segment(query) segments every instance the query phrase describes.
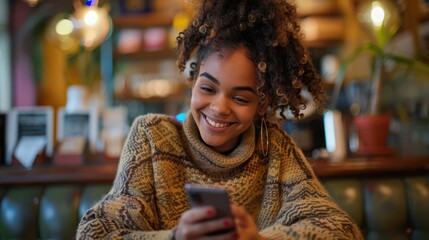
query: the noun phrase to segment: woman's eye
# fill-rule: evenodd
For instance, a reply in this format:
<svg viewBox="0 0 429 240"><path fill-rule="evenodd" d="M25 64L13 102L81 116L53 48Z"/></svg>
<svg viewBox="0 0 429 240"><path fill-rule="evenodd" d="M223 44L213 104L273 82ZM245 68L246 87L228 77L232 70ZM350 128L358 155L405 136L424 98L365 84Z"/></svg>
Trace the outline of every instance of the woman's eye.
<svg viewBox="0 0 429 240"><path fill-rule="evenodd" d="M199 88L204 92L209 93L213 93L214 91L212 88L203 86Z"/></svg>
<svg viewBox="0 0 429 240"><path fill-rule="evenodd" d="M250 102L246 99L241 97L234 97L234 100L239 103L242 104L246 104Z"/></svg>

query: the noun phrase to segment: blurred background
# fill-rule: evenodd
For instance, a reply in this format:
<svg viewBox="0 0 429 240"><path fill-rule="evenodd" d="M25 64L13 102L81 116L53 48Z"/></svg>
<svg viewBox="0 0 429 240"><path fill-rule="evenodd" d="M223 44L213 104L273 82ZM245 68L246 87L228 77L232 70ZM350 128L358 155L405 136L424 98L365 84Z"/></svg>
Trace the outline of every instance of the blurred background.
<svg viewBox="0 0 429 240"><path fill-rule="evenodd" d="M123 140L131 123L136 116L148 113L163 113L176 116L180 121L188 109L190 89L186 81L187 73L179 74L175 65L176 35L187 26L192 10L185 0L102 0L96 1L72 0L10 0L1 2L0 35L0 112L9 119L13 109L46 106L52 108L52 144L55 148L65 136L80 135L79 131L87 131L87 140L92 142L92 152L106 152L106 146L115 146ZM368 29L365 22L370 16L364 15L372 10L368 4L378 1L336 0L313 1L302 0L296 2L304 39L313 61L327 85L328 92L331 97L341 64L357 48L365 42L376 42L377 34L374 29ZM381 97L383 110L392 116L388 140L391 147L397 148L399 154L428 154L429 142L428 123L429 91L426 73L407 69L401 78L396 76L386 81ZM428 2L421 0L391 0L389 5L385 10L386 27L395 27L384 49L425 63L428 59ZM330 110L340 111L345 136L343 142L348 156L358 149L356 137L350 124L355 116L362 114L368 106L369 80L373 71L371 53L364 53L355 58L348 67L335 102L328 103ZM308 101L304 120L287 119L283 126L296 140L307 156L326 156L327 139L323 115L313 107L311 96L303 92ZM91 113L91 119L96 118L95 122L85 130L65 133L64 114L75 112ZM398 71L394 62L385 63L389 72ZM6 148L7 136L3 131L2 149ZM121 147L108 154L116 158ZM7 153L2 150L3 162ZM413 148L409 148L410 141L414 143ZM114 139L110 144L107 139Z"/></svg>
<svg viewBox="0 0 429 240"><path fill-rule="evenodd" d="M0 0L0 239L74 239L78 222L86 211L109 191L116 174L120 154L131 123L137 116L148 113L162 113L170 115L181 121L189 107L190 87L187 83L188 72L179 73L176 68L175 36L189 24L192 10L186 0ZM429 0L296 0L304 42L310 53L312 60L326 84L329 98L326 111L322 112L315 108L307 91L301 92L306 101L305 117L299 120L288 118L280 124L302 149L315 173L336 203L354 219L361 229L365 239L429 239L429 108Z"/></svg>

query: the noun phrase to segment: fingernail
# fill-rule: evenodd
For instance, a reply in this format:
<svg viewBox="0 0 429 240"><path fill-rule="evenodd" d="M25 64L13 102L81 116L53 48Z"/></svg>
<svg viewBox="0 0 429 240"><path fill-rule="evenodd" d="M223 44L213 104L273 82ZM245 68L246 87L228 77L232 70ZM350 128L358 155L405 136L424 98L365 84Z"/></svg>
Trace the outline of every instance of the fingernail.
<svg viewBox="0 0 429 240"><path fill-rule="evenodd" d="M226 220L223 222L224 226L230 226L231 222L230 220Z"/></svg>
<svg viewBox="0 0 429 240"><path fill-rule="evenodd" d="M212 216L214 214L214 210L213 209L209 209L206 211L209 216Z"/></svg>

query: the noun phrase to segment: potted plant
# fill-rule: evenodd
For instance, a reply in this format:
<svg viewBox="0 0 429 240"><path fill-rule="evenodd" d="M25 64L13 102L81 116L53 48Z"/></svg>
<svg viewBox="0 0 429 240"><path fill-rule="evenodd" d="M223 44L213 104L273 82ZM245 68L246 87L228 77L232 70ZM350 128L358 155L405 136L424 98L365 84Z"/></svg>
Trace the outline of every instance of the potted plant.
<svg viewBox="0 0 429 240"><path fill-rule="evenodd" d="M373 35L376 41L363 43L346 59L342 63L339 70L334 84L333 97L334 108L338 100L340 91L343 84L345 74L348 67L357 57L364 53L369 53L372 60L372 70L370 78L371 81L369 91L368 99L369 103L368 108L365 112L354 118L353 123L359 137L359 147L356 154L372 155L387 154L393 153L393 150L387 146L387 141L391 117L389 114L383 113L380 109L380 101L384 83L393 73L386 70L386 64L388 63L400 66L408 73L410 69L414 69L429 72L429 66L426 64L415 59L398 55L388 51L388 44L399 28L401 23L399 11L395 5L390 0L380 0L376 1L367 1L362 3L358 9L358 19ZM399 74L404 80L407 74Z"/></svg>

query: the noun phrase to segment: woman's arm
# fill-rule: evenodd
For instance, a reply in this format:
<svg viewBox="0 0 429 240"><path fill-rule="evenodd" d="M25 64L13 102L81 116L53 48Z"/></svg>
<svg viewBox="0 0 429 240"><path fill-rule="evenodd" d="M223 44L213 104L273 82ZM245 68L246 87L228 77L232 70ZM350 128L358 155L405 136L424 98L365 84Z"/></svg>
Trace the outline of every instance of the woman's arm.
<svg viewBox="0 0 429 240"><path fill-rule="evenodd" d="M103 239L107 238L112 239L130 238L149 239L167 239L172 237L171 230L157 231L159 223L156 208L150 145L145 133L144 116L135 120L129 134L123 149L118 169L117 175L112 188L108 194L102 200L89 210L86 213L79 224L77 234L77 239Z"/></svg>
<svg viewBox="0 0 429 240"><path fill-rule="evenodd" d="M275 219L274 224L262 230L260 234L269 239L341 239L362 239L361 233L355 222L343 211L336 204L331 198L317 178L302 152L291 139L282 132L275 143L277 148L283 150L279 154L278 164L279 168L272 175L274 180L273 184L276 185L274 192L278 193L278 210L273 214L277 214Z"/></svg>
<svg viewBox="0 0 429 240"><path fill-rule="evenodd" d="M332 201L320 184L316 179L310 179L293 186L287 193L283 192L284 196L280 211L277 216L275 224L261 231L261 234L268 239L285 239L285 236L294 239L363 239L360 231L355 222Z"/></svg>
<svg viewBox="0 0 429 240"><path fill-rule="evenodd" d="M291 194L301 195L298 199L289 194L290 201L285 201L277 215L276 221L270 226L259 232L251 215L242 207L234 204L232 208L235 218L235 222L238 239L252 239L256 240L269 239L324 239L328 240L335 239L363 239L360 231L352 220L333 203L329 199L323 200L326 197L318 194L314 186L303 186L307 184L302 183L302 185L291 192ZM308 189L300 188L303 187Z"/></svg>

